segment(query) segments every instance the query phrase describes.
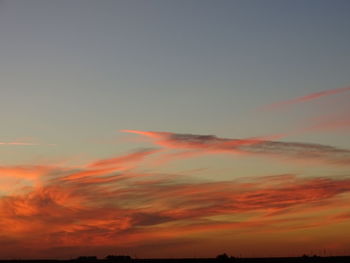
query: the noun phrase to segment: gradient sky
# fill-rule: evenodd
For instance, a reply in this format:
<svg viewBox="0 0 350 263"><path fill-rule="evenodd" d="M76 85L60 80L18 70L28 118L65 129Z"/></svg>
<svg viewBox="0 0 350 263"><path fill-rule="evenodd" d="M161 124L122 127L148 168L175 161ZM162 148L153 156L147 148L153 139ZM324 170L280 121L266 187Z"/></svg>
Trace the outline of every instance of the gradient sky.
<svg viewBox="0 0 350 263"><path fill-rule="evenodd" d="M292 256L305 254L336 255L350 254L350 59L350 2L346 0L267 0L261 1L151 0L103 1L77 0L1 0L0 8L0 258L68 258L86 255L128 254L140 257L206 257L225 252L237 256Z"/></svg>

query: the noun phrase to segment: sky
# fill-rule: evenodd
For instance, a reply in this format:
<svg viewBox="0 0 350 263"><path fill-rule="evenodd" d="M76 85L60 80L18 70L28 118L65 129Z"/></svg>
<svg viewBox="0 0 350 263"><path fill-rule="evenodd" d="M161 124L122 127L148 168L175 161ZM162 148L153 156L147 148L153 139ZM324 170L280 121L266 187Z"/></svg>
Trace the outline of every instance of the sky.
<svg viewBox="0 0 350 263"><path fill-rule="evenodd" d="M350 255L350 33L350 2L345 0L249 0L146 0L73 0L1 0L0 8L0 259L36 258L72 258L83 255L127 254L136 257L212 257L224 252L234 256L252 257L267 256L299 256L303 254L334 255Z"/></svg>

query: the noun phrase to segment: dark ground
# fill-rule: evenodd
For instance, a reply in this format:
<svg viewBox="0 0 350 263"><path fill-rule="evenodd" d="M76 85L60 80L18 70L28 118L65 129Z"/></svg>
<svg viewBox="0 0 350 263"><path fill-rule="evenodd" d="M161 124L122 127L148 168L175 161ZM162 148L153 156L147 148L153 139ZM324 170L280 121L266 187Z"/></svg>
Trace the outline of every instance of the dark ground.
<svg viewBox="0 0 350 263"><path fill-rule="evenodd" d="M229 258L225 259L209 258L200 258L166 259L141 259L119 260L112 260L100 259L88 258L69 260L0 260L0 263L319 263L350 263L350 256L319 257L305 257L291 257L269 258Z"/></svg>

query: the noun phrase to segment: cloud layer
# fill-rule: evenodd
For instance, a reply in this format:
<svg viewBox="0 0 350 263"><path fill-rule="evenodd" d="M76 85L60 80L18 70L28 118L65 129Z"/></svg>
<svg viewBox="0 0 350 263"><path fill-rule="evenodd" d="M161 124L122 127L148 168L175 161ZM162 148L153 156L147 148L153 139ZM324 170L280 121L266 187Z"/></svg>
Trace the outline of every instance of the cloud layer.
<svg viewBox="0 0 350 263"><path fill-rule="evenodd" d="M184 134L171 132L124 130L122 131L142 136L152 143L152 148L143 148L130 153L92 161L78 167L59 165L0 165L0 254L2 258L49 258L68 258L92 254L103 256L124 251L129 254L143 256L193 256L191 249L200 248L202 252L199 256L212 256L221 252L225 244L234 244L242 251L256 249L263 252L269 248L279 246L278 255L285 255L292 248L303 253L306 246L336 249L336 253L346 249L350 239L343 229L341 235L336 234L338 225L349 230L350 174L344 171L350 164L350 150L334 147L329 145L281 141L287 134L246 138L223 138L212 135ZM160 172L167 162L215 154L248 157L261 157L292 162L296 166L300 163L323 165L334 172L322 175L292 172L258 177L239 173L222 180L216 179L215 171L210 175L211 180L192 175L193 169L181 174ZM349 123L346 110L344 115L337 114L329 118L322 116L302 129L310 131L348 127ZM268 106L276 108L309 101L330 95L350 91L349 87L316 93ZM34 145L29 142L0 142L0 145ZM335 245L333 240L326 237L338 236ZM316 233L323 233L322 238Z"/></svg>
<svg viewBox="0 0 350 263"><path fill-rule="evenodd" d="M175 244L189 237L194 237L199 234L211 235L221 231L234 231L242 233L256 232L261 234L300 229L308 229L345 221L348 217L346 213L330 216L321 222L317 213L326 213L336 208L347 206L350 189L350 181L349 177L329 178L325 177L305 178L293 174L289 174L252 178L243 178L225 181L215 181L193 180L190 175L163 174L146 172L141 172L136 168L149 156L158 154L157 150L143 149L133 153L102 160L96 160L79 169L66 167L36 166L1 167L1 180L11 180L18 185L16 190L0 189L0 233L1 253L8 257L16 256L20 247L28 248L30 252L21 251L23 257L37 257L45 254L54 257L66 257L72 253L72 248L87 253L82 247L106 250L108 248L139 248L138 253L146 252L140 249L150 243L168 243ZM174 146L178 143L197 147L210 144L211 150L214 144L223 145L231 144L232 140L219 139L215 137L169 135L166 141ZM327 152L338 151L327 148Z"/></svg>

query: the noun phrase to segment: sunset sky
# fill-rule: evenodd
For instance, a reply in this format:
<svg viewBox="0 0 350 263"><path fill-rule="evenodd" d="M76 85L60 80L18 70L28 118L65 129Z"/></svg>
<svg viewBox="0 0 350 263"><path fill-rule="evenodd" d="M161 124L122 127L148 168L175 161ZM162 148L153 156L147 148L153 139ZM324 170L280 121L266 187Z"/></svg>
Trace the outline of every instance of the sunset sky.
<svg viewBox="0 0 350 263"><path fill-rule="evenodd" d="M212 257L224 252L234 256L252 257L263 256L299 256L303 254L350 255L350 0L102 0L0 0L0 259L39 258L71 258L83 255L127 254L135 257Z"/></svg>

